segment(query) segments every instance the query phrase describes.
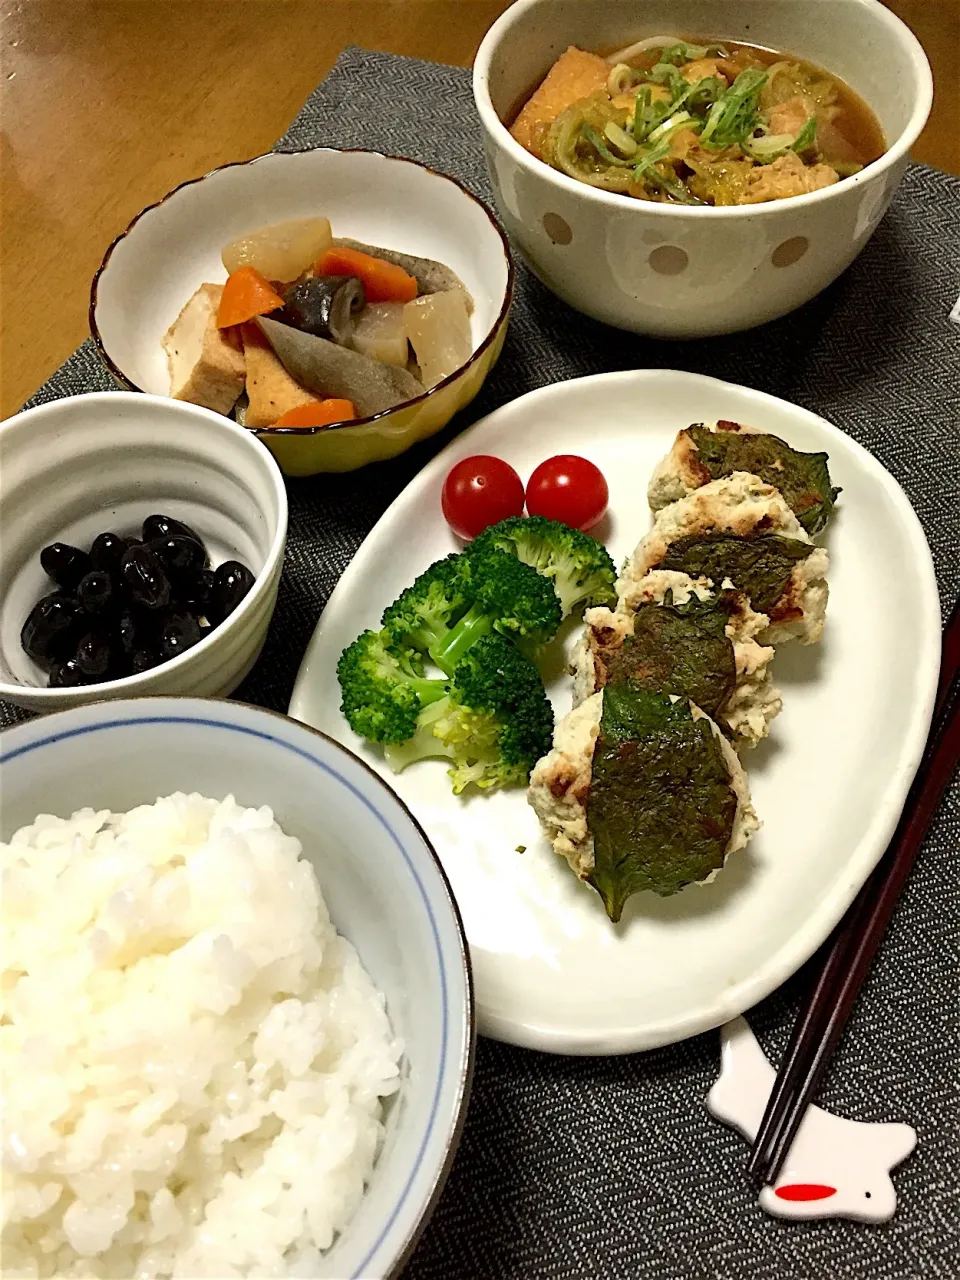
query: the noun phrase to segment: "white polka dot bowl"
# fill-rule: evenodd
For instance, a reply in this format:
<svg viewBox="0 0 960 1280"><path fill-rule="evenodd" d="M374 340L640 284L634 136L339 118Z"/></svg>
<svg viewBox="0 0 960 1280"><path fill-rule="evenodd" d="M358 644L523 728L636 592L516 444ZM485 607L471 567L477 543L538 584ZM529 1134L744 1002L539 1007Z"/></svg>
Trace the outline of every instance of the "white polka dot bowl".
<svg viewBox="0 0 960 1280"><path fill-rule="evenodd" d="M922 48L907 26L874 0L519 0L488 30L475 59L473 89L483 131L488 168L501 218L533 271L561 299L595 319L630 331L671 338L694 338L739 331L787 314L822 291L856 258L882 218L907 165L909 150L924 126L932 103L932 74ZM570 45L603 53L661 33L722 38L794 53L834 73L860 94L877 115L888 144L885 154L853 177L807 195L751 206L694 208L641 201L582 184L533 157L512 138L507 126L560 54Z"/></svg>

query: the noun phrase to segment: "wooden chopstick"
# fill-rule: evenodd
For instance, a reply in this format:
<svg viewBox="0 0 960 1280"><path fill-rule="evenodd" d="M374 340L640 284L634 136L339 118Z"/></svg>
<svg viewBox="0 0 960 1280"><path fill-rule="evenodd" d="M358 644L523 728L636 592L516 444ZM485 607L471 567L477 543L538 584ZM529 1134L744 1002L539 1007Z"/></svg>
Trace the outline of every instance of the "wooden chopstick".
<svg viewBox="0 0 960 1280"><path fill-rule="evenodd" d="M899 896L960 756L960 603L958 599L944 633L940 678L931 734L894 838L885 854L824 949L822 968L798 1015L750 1155L748 1170L766 1183L775 1181L853 1008Z"/></svg>

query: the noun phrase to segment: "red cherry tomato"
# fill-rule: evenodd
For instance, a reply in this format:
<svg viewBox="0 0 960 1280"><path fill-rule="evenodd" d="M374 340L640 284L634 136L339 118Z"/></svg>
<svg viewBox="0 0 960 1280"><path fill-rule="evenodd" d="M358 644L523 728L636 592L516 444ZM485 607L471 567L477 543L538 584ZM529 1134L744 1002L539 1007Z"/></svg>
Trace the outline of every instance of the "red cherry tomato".
<svg viewBox="0 0 960 1280"><path fill-rule="evenodd" d="M508 463L494 456L476 455L462 460L452 468L445 480L442 492L442 508L445 519L455 533L466 539L475 537L486 528L508 517L522 514L524 502L523 484L518 474Z"/></svg>
<svg viewBox="0 0 960 1280"><path fill-rule="evenodd" d="M591 461L575 455L557 455L541 463L532 474L526 487L526 504L528 513L560 521L584 531L594 526L604 515L608 504L608 485L602 473Z"/></svg>

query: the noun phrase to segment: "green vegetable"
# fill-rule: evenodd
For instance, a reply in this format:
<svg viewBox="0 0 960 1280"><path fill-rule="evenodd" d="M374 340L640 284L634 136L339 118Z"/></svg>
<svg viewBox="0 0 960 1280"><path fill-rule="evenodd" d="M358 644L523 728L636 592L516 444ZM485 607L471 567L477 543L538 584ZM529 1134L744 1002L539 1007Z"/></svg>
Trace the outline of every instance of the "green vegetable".
<svg viewBox="0 0 960 1280"><path fill-rule="evenodd" d="M650 144L654 144L665 141L682 128L690 128L696 131L702 127L701 122L687 111L680 111L672 115L649 133L647 140Z"/></svg>
<svg viewBox="0 0 960 1280"><path fill-rule="evenodd" d="M550 580L559 599L562 615L566 618L576 607L611 604L615 599L615 566L604 546L594 538L565 524L542 517L511 517L483 531L467 548L466 555L471 558L492 549L515 556L524 564Z"/></svg>
<svg viewBox="0 0 960 1280"><path fill-rule="evenodd" d="M483 636L494 630L507 634L534 650L554 636L562 619L560 602L550 583L522 562L491 545L482 551L450 557L430 567L385 612L381 623L394 642L426 653L446 674L452 674L463 656Z"/></svg>
<svg viewBox="0 0 960 1280"><path fill-rule="evenodd" d="M727 50L721 45L700 46L681 41L661 50L659 56L659 63L671 63L678 64L702 58L711 53L724 59L729 56Z"/></svg>
<svg viewBox="0 0 960 1280"><path fill-rule="evenodd" d="M550 749L554 717L536 666L504 637L493 632L476 641L458 665L441 699L430 703L420 712L414 733L406 742L386 747L385 760L397 772L421 758L448 757L453 763L449 772L457 795L472 783L484 789L525 784L536 761Z"/></svg>
<svg viewBox="0 0 960 1280"><path fill-rule="evenodd" d="M472 602L468 586L467 565L462 555L452 554L428 567L398 599L385 610L381 619L381 626L402 644L426 653L445 638L451 626L466 613Z"/></svg>
<svg viewBox="0 0 960 1280"><path fill-rule="evenodd" d="M815 117L809 117L795 138L789 134L772 135L764 132L765 126L761 125L754 133L744 138L740 145L745 154L760 163L770 163L790 151L802 152L812 144L816 136L817 122Z"/></svg>
<svg viewBox="0 0 960 1280"><path fill-rule="evenodd" d="M737 803L722 750L707 721L693 719L689 703L653 693L633 681L606 686L600 728L594 752L586 818L594 840L594 867L588 879L601 896L610 920L619 921L625 902L635 893L649 890L667 897L692 882L702 880L722 866L734 827Z"/></svg>
<svg viewBox="0 0 960 1280"><path fill-rule="evenodd" d="M716 150L741 143L759 125L759 96L768 76L768 72L755 69L747 69L739 73L733 83L717 100L709 110L700 139L702 144Z"/></svg>
<svg viewBox="0 0 960 1280"><path fill-rule="evenodd" d="M612 146L616 147L619 152L626 157L631 157L636 153L637 145L629 133L612 121L608 121L604 128L604 135Z"/></svg>
<svg viewBox="0 0 960 1280"><path fill-rule="evenodd" d="M836 499L841 490L831 486L826 453L804 453L793 449L776 435L723 431L712 432L698 423L685 431L697 449L696 462L706 470L711 481L739 472L749 472L778 489L806 531L812 536L825 528L831 518Z"/></svg>
<svg viewBox="0 0 960 1280"><path fill-rule="evenodd" d="M721 594L701 603L695 596L684 606L674 605L669 592L662 606L652 603L641 605L634 616L634 632L622 645L606 649L600 644L595 650L595 662L598 685L617 684L631 678L651 691L676 695L695 704L714 719L736 685L736 666L733 645L725 633L729 615Z"/></svg>
<svg viewBox="0 0 960 1280"><path fill-rule="evenodd" d="M614 154L594 128L589 123L583 123L581 130L582 136L607 163L617 166L629 167L630 161Z"/></svg>
<svg viewBox="0 0 960 1280"><path fill-rule="evenodd" d="M706 576L719 586L725 578L731 579L736 588L748 595L754 609L768 613L781 597L788 584L794 565L811 554L814 548L811 544L779 535L744 537L726 533L692 535L678 539L671 544L662 560L654 567L684 572L693 577Z"/></svg>
<svg viewBox="0 0 960 1280"><path fill-rule="evenodd" d="M663 101L653 101L649 86L645 86L636 96L634 106L634 115L631 128L634 139L638 143L643 142L651 131L669 114L671 104Z"/></svg>
<svg viewBox="0 0 960 1280"><path fill-rule="evenodd" d="M811 116L807 120L796 137L792 144L792 149L799 153L811 146L815 139L817 130L817 117Z"/></svg>
<svg viewBox="0 0 960 1280"><path fill-rule="evenodd" d="M343 651L336 668L342 695L342 711L354 731L370 741L385 743L402 742L415 732L418 717L424 706L445 694L443 683L426 679L422 661L417 654L393 642L387 633L367 630Z"/></svg>

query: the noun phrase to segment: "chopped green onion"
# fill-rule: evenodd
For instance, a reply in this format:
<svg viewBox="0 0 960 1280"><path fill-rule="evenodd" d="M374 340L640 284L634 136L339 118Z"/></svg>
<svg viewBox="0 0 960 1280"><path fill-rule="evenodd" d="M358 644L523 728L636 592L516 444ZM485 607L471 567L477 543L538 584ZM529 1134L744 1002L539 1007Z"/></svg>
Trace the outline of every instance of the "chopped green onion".
<svg viewBox="0 0 960 1280"><path fill-rule="evenodd" d="M694 128L698 130L702 127L701 122L688 111L681 111L666 120L648 134L646 141L650 143L658 143L667 139L680 129L685 127Z"/></svg>
<svg viewBox="0 0 960 1280"><path fill-rule="evenodd" d="M678 64L683 62L701 58L705 56L708 50L708 46L698 46L681 41L673 45L662 49L659 53L659 62Z"/></svg>
<svg viewBox="0 0 960 1280"><path fill-rule="evenodd" d="M659 60L666 63L680 63L705 57L709 53L713 53L720 57L726 58L730 54L720 45L698 46L681 41L660 51Z"/></svg>
<svg viewBox="0 0 960 1280"><path fill-rule="evenodd" d="M608 141L623 155L631 158L637 152L637 144L630 135L613 121L608 121L604 127L604 134Z"/></svg>
<svg viewBox="0 0 960 1280"><path fill-rule="evenodd" d="M716 150L741 143L756 128L759 121L758 101L760 92L767 79L767 72L748 68L739 74L732 85L720 96L710 109L701 137L702 143Z"/></svg>
<svg viewBox="0 0 960 1280"><path fill-rule="evenodd" d="M764 164L770 163L790 150L794 142L793 136L788 134L779 135L765 135L757 137L751 135L743 139L740 145L745 154L759 163Z"/></svg>
<svg viewBox="0 0 960 1280"><path fill-rule="evenodd" d="M607 89L610 96L615 96L626 91L639 81L641 74L634 68L625 63L619 63L611 69L607 79Z"/></svg>
<svg viewBox="0 0 960 1280"><path fill-rule="evenodd" d="M808 148L813 142L816 136L817 128L817 122L816 117L811 116L805 122L792 144L792 149L798 153Z"/></svg>
<svg viewBox="0 0 960 1280"><path fill-rule="evenodd" d="M715 76L709 76L701 79L689 87L689 92L684 96L687 109L692 110L701 107L706 107L715 103L725 90L727 86L723 80Z"/></svg>
<svg viewBox="0 0 960 1280"><path fill-rule="evenodd" d="M668 143L664 142L653 148L642 156L634 166L634 179L638 180L654 165L668 156L670 148Z"/></svg>
<svg viewBox="0 0 960 1280"><path fill-rule="evenodd" d="M585 122L581 126L581 136L588 142L600 156L610 164L618 166L630 167L632 162L615 155L607 146L601 137L592 126Z"/></svg>
<svg viewBox="0 0 960 1280"><path fill-rule="evenodd" d="M635 104L634 118L632 124L632 131L634 139L637 143L643 142L650 132L664 120L669 112L669 104L661 101L653 102L650 88L645 86L636 97Z"/></svg>
<svg viewBox="0 0 960 1280"><path fill-rule="evenodd" d="M644 79L650 82L668 86L672 97L677 96L684 89L686 82L675 66L658 61L649 71L642 73Z"/></svg>
<svg viewBox="0 0 960 1280"><path fill-rule="evenodd" d="M831 161L827 161L836 172L840 178L850 177L861 171L864 167L861 163L855 162Z"/></svg>

